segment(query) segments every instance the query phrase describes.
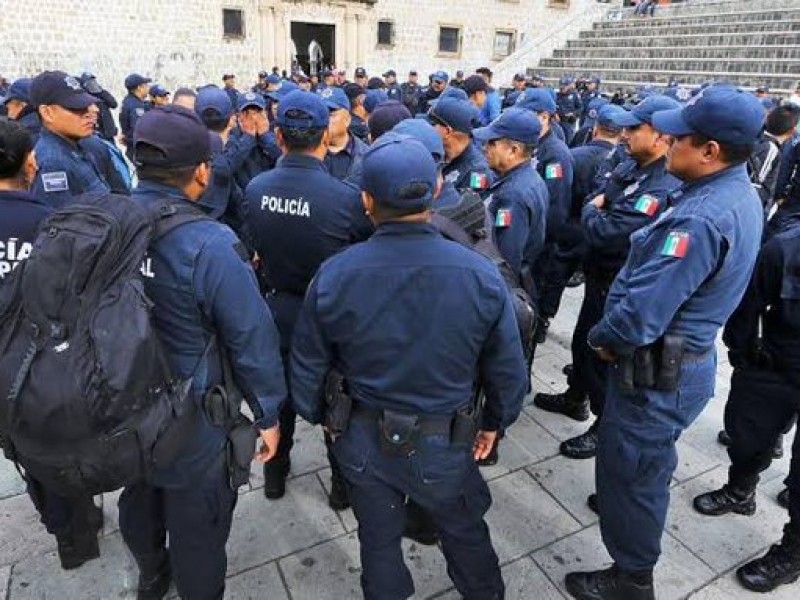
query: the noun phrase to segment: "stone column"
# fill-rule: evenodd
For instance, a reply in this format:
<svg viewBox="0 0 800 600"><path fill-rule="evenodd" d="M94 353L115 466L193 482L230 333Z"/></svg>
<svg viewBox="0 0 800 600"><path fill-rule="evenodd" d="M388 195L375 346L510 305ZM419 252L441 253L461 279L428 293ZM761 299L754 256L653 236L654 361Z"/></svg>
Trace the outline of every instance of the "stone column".
<svg viewBox="0 0 800 600"><path fill-rule="evenodd" d="M345 16L345 43L346 49L339 66L348 71L348 77L352 77L352 71L356 66L358 51L358 24L356 19L356 15L348 12Z"/></svg>
<svg viewBox="0 0 800 600"><path fill-rule="evenodd" d="M275 7L270 3L263 1L259 3L259 26L260 37L259 41L260 55L259 57L260 61L259 68L269 70L276 64L275 45L276 22L275 21Z"/></svg>

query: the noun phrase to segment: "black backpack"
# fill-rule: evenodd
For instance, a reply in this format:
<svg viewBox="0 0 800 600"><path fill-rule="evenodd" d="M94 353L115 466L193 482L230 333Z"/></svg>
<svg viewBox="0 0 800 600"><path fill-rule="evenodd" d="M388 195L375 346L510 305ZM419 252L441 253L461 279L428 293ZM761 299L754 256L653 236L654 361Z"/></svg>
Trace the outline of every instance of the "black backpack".
<svg viewBox="0 0 800 600"><path fill-rule="evenodd" d="M534 303L520 280L506 260L502 257L493 237L493 221L480 196L474 192L468 191L462 194L461 202L454 206L438 210L432 214L432 222L446 238L476 251L494 263L506 283L511 297L526 360L530 364L535 346L534 337L537 319Z"/></svg>
<svg viewBox="0 0 800 600"><path fill-rule="evenodd" d="M173 462L198 423L197 403L189 395L191 380L175 381L151 321L151 303L145 295L139 272L150 243L182 225L207 218L197 209L184 203L164 203L156 215L151 215L128 197L108 194L83 196L44 221L29 259L23 262L0 288L0 433L5 454L23 467L27 473L61 495L108 492L137 482L147 481L153 469Z"/></svg>

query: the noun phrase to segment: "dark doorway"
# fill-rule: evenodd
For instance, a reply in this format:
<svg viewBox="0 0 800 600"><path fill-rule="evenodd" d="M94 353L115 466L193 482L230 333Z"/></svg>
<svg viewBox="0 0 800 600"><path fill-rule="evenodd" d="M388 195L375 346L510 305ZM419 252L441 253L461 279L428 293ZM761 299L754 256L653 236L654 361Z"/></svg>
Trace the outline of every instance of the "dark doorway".
<svg viewBox="0 0 800 600"><path fill-rule="evenodd" d="M291 37L295 45L297 53L297 64L306 74L311 75L317 74L326 68L335 65L335 25L301 22L291 22Z"/></svg>

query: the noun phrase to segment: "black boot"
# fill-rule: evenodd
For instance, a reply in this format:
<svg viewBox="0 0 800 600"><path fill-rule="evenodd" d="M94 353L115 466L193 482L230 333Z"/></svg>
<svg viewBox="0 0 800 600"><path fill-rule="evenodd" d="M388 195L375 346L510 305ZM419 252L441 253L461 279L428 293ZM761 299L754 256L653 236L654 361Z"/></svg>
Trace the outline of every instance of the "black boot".
<svg viewBox="0 0 800 600"><path fill-rule="evenodd" d="M565 578L566 589L573 597L579 600L655 600L654 586L652 580L652 572L645 572L634 574L621 573L614 565L608 569L590 572L572 572L567 574Z"/></svg>
<svg viewBox="0 0 800 600"><path fill-rule="evenodd" d="M756 509L755 494L755 489L746 490L738 489L726 483L721 489L699 495L694 498L693 504L696 511L707 516L720 516L731 512L749 516L754 514Z"/></svg>
<svg viewBox="0 0 800 600"><path fill-rule="evenodd" d="M290 460L287 456L286 458L276 458L264 464L264 493L267 499L277 499L281 498L285 495L286 487L286 479L290 470Z"/></svg>
<svg viewBox="0 0 800 600"><path fill-rule="evenodd" d="M546 340L547 335L550 324L550 320L547 318L540 318L537 322L534 338L536 344L543 344Z"/></svg>
<svg viewBox="0 0 800 600"><path fill-rule="evenodd" d="M571 363L565 365L562 369L562 373L567 377L571 377L574 372L574 365Z"/></svg>
<svg viewBox="0 0 800 600"><path fill-rule="evenodd" d="M777 495L776 500L780 506L788 510L789 504L789 490L790 489L786 488Z"/></svg>
<svg viewBox="0 0 800 600"><path fill-rule="evenodd" d="M489 454L483 459L476 461L476 463L479 467L488 466L493 466L497 464L499 460L499 452L500 434L495 439L492 447Z"/></svg>
<svg viewBox="0 0 800 600"><path fill-rule="evenodd" d="M57 544L57 551L61 565L64 570L71 570L79 567L88 561L100 557L99 546L96 531L92 531L76 534L70 533L56 536Z"/></svg>
<svg viewBox="0 0 800 600"><path fill-rule="evenodd" d="M794 583L800 576L800 539L790 531L786 525L782 541L771 547L767 554L744 565L736 571L737 578L744 587L755 592L768 592L784 584Z"/></svg>
<svg viewBox="0 0 800 600"><path fill-rule="evenodd" d="M331 490L328 499L329 507L336 511L340 511L348 509L351 505L347 485L342 475L337 470L332 470L331 479Z"/></svg>
<svg viewBox="0 0 800 600"><path fill-rule="evenodd" d="M578 270L571 276L566 285L566 287L571 288L579 287L585 283L585 275L582 270Z"/></svg>
<svg viewBox="0 0 800 600"><path fill-rule="evenodd" d="M167 593L170 587L172 579L171 574L171 567L168 554L165 549L161 553L139 557L135 557L139 568L137 600L161 600Z"/></svg>
<svg viewBox="0 0 800 600"><path fill-rule="evenodd" d="M718 434L718 443L726 447L731 446L731 439L729 435L726 430L721 430Z"/></svg>
<svg viewBox="0 0 800 600"><path fill-rule="evenodd" d="M578 436L568 439L560 444L560 452L563 456L574 459L586 459L594 457L596 455L598 439L598 431L599 420L597 418L586 432Z"/></svg>
<svg viewBox="0 0 800 600"><path fill-rule="evenodd" d="M588 420L590 415L588 401L585 394L576 391L570 387L564 393L556 394L537 393L534 397L534 405L543 410L550 412L562 414L578 421L584 421Z"/></svg>
<svg viewBox="0 0 800 600"><path fill-rule="evenodd" d="M599 515L598 495L595 492L587 497L587 504L588 508L594 512L594 513Z"/></svg>

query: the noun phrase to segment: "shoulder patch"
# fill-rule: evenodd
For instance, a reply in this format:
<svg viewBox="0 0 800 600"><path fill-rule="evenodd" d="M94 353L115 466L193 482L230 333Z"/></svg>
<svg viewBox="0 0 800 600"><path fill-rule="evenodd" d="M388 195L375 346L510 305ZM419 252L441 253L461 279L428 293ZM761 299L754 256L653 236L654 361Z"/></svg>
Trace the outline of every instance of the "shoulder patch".
<svg viewBox="0 0 800 600"><path fill-rule="evenodd" d="M495 221L495 227L502 228L506 228L511 226L512 222L512 211L509 209L500 209L497 213Z"/></svg>
<svg viewBox="0 0 800 600"><path fill-rule="evenodd" d="M458 170L454 170L445 177L445 181L449 183L455 183L455 182L460 176L460 171Z"/></svg>
<svg viewBox="0 0 800 600"><path fill-rule="evenodd" d="M144 115L145 111L145 109L140 107L139 108L135 108L135 112L138 117L140 117Z"/></svg>
<svg viewBox="0 0 800 600"><path fill-rule="evenodd" d="M635 210L650 217L654 216L658 211L660 204L659 200L655 197L649 194L643 194L637 201L635 205Z"/></svg>
<svg viewBox="0 0 800 600"><path fill-rule="evenodd" d="M60 171L58 172L42 173L41 178L44 190L46 193L55 192L60 192L69 191L69 184L67 175L65 171Z"/></svg>
<svg viewBox="0 0 800 600"><path fill-rule="evenodd" d="M669 234L661 251L662 256L669 256L682 259L688 254L691 238L689 232L685 231L672 230Z"/></svg>
<svg viewBox="0 0 800 600"><path fill-rule="evenodd" d="M552 163L546 166L545 175L546 179L561 179L564 177L562 164L558 163Z"/></svg>
<svg viewBox="0 0 800 600"><path fill-rule="evenodd" d="M483 190L488 189L489 185L489 180L487 175L483 173L472 172L470 178L470 188L474 190Z"/></svg>

